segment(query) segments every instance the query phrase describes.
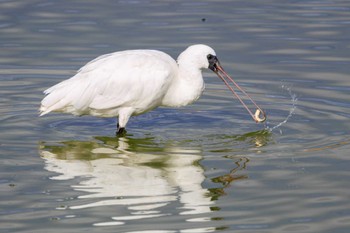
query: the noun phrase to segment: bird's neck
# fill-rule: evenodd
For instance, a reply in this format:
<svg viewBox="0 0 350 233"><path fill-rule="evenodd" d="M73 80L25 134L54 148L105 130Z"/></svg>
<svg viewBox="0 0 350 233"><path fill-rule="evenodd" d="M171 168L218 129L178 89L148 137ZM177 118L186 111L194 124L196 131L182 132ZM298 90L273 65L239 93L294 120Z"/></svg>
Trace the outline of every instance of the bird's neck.
<svg viewBox="0 0 350 233"><path fill-rule="evenodd" d="M187 63L184 64L180 62L178 64L178 71L176 76L174 77L173 81L168 90L167 93L163 99L162 104L163 106L176 107L184 106L192 103L198 99L204 89L204 83L201 69L194 66L192 66Z"/></svg>

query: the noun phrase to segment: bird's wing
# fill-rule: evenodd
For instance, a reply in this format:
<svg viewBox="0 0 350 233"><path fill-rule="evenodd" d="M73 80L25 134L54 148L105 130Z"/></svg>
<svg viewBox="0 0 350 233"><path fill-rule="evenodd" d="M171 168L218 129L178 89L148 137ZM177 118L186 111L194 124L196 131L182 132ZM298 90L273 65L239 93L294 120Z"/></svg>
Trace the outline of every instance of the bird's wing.
<svg viewBox="0 0 350 233"><path fill-rule="evenodd" d="M56 85L46 90L47 96L43 99L41 107L41 116L51 111L60 111L69 112L78 115L87 114L92 109L98 109L100 110L114 108L124 105L134 105L141 104L140 102L159 97L157 91L166 89L170 84L171 80L171 76L175 71L176 63L172 58L165 54L157 51L147 50L134 50L109 54L101 56L90 62L80 69L75 76Z"/></svg>

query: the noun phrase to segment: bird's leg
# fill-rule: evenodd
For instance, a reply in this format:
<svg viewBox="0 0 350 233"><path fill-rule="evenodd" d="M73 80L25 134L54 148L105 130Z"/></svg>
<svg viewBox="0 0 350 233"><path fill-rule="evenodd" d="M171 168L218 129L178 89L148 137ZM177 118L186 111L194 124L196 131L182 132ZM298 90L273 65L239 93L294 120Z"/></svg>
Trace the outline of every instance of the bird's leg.
<svg viewBox="0 0 350 233"><path fill-rule="evenodd" d="M116 136L125 136L127 132L125 128L126 127L121 127L120 128L119 123L117 123L117 129Z"/></svg>
<svg viewBox="0 0 350 233"><path fill-rule="evenodd" d="M125 128L119 128L116 133L116 136L120 137L121 136L125 136L127 132Z"/></svg>
<svg viewBox="0 0 350 233"><path fill-rule="evenodd" d="M119 136L124 136L126 135L126 131L125 128L129 119L132 114L134 110L133 108L129 107L124 107L126 108L121 108L119 111L118 121L117 126L117 131L116 135Z"/></svg>

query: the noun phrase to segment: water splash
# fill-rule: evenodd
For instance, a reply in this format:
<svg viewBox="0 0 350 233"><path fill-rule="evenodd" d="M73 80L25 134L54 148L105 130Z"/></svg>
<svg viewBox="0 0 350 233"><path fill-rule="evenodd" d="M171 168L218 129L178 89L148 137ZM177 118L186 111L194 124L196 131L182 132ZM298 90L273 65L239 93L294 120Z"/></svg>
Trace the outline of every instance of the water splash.
<svg viewBox="0 0 350 233"><path fill-rule="evenodd" d="M283 121L272 127L269 126L268 123L266 123L265 128L269 131L271 132L277 129L279 129L280 133L281 134L282 134L282 130L280 128L283 125L288 122L288 121L293 115L297 107L297 102L298 100L296 94L293 93L291 87L287 87L284 85L282 85L282 89L285 90L287 90L291 98L291 107L289 111L289 113Z"/></svg>

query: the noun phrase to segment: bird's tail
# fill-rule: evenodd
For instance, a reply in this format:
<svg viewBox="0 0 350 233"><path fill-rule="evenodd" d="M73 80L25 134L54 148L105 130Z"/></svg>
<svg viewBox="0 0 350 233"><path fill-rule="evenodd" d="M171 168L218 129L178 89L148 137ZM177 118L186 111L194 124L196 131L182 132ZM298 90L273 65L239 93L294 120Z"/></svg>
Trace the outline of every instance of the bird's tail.
<svg viewBox="0 0 350 233"><path fill-rule="evenodd" d="M52 87L44 91L44 94L46 94L46 97L41 101L41 105L39 109L39 116L43 116L53 111L63 111L69 103L69 98L68 98L71 93L72 90L66 81L62 81L64 82L59 83Z"/></svg>
<svg viewBox="0 0 350 233"><path fill-rule="evenodd" d="M64 108L67 104L64 97L62 93L58 92L52 92L54 93L50 93L41 101L41 105L39 109L39 116L43 116L51 112L52 111L58 111Z"/></svg>
<svg viewBox="0 0 350 233"><path fill-rule="evenodd" d="M44 91L44 93L47 96L41 101L41 105L39 109L39 115L43 116L53 111L58 112L64 112L71 113L75 115L80 115L84 114L89 105L94 94L93 84L88 81L82 82L79 76L74 76L74 77L57 84L54 86Z"/></svg>

